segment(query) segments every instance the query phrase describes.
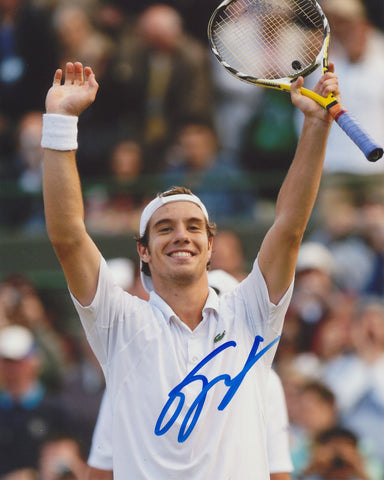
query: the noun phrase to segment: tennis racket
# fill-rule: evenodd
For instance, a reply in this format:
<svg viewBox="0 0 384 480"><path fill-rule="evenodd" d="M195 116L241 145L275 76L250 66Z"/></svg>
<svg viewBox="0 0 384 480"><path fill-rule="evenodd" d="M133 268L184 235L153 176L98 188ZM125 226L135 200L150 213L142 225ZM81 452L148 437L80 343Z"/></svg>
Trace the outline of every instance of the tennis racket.
<svg viewBox="0 0 384 480"><path fill-rule="evenodd" d="M328 70L328 51L330 32L328 21L321 8L315 0L225 0L213 12L208 25L208 36L211 48L221 65L238 78L246 82L283 91L289 91L292 82L300 76L306 76L321 66L324 73ZM369 161L374 162L382 157L383 149L375 143L343 106L332 94L325 98L308 89L301 88L302 94L315 100L331 114L337 123L361 150Z"/></svg>

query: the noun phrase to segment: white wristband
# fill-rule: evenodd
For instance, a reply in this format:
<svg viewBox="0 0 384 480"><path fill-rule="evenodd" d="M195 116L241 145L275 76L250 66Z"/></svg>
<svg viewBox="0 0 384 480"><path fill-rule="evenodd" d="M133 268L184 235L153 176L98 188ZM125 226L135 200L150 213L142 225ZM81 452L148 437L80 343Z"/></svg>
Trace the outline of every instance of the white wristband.
<svg viewBox="0 0 384 480"><path fill-rule="evenodd" d="M77 139L78 128L77 130L78 117L74 116L57 114L43 114L43 122L41 146L48 149L64 151L75 150L78 148Z"/></svg>

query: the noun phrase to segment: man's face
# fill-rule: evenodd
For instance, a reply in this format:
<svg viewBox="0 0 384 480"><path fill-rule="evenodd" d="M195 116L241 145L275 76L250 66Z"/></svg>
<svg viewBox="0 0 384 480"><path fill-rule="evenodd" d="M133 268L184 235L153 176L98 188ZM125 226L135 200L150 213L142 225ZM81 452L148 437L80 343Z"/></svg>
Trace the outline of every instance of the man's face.
<svg viewBox="0 0 384 480"><path fill-rule="evenodd" d="M24 359L18 360L13 360L0 357L0 369L2 373L2 380L5 388L10 391L13 395L17 396L26 392L34 381L38 378L39 368L38 358L34 355L27 355Z"/></svg>
<svg viewBox="0 0 384 480"><path fill-rule="evenodd" d="M161 283L185 286L199 280L206 271L206 266L211 256L212 238L208 240L205 216L200 208L192 202L184 201L179 201L166 204L159 208L153 215L149 223L149 242L147 248L139 245L139 253L143 261L149 264L152 278L155 287Z"/></svg>
<svg viewBox="0 0 384 480"><path fill-rule="evenodd" d="M331 439L325 444L316 446L314 454L317 461L318 469L318 473L320 473L322 478L329 480L350 480L358 478L361 478L361 473L364 469L364 462L358 449L354 443L348 439L340 437Z"/></svg>

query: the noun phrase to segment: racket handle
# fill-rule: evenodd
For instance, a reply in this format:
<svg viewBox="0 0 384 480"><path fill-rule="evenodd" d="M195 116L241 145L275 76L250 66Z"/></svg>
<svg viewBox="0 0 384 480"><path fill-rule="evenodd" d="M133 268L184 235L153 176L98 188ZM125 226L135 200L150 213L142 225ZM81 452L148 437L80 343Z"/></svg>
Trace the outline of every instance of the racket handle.
<svg viewBox="0 0 384 480"><path fill-rule="evenodd" d="M379 147L360 126L354 118L339 104L337 104L337 112L331 107L329 110L337 123L361 150L369 161L375 162L383 156L383 148Z"/></svg>

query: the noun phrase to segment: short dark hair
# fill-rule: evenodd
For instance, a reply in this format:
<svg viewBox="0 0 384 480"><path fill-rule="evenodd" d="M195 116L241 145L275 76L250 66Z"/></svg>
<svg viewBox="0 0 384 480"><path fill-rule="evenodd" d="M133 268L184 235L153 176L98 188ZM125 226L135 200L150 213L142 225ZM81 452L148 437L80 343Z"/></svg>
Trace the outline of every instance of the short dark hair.
<svg viewBox="0 0 384 480"><path fill-rule="evenodd" d="M164 192L157 194L157 197L165 197L182 194L193 195L192 191L186 187L178 186L173 186L172 188ZM138 244L148 247L149 241L149 230L148 224L145 231L142 236L136 235L135 239ZM214 236L216 232L216 224L211 222L206 221L206 227L207 235L208 239ZM146 276L151 276L149 266L146 262L142 262L141 270ZM209 261L207 265L207 271L209 268Z"/></svg>
<svg viewBox="0 0 384 480"><path fill-rule="evenodd" d="M324 430L317 434L315 438L315 443L323 445L326 444L334 439L343 439L349 442L355 446L357 446L358 442L358 436L353 431L338 425L325 430Z"/></svg>
<svg viewBox="0 0 384 480"><path fill-rule="evenodd" d="M332 390L328 388L325 384L319 381L314 380L310 380L304 384L301 388L301 393L312 393L316 395L320 399L324 402L333 407L335 407L336 403L336 399L335 395Z"/></svg>

